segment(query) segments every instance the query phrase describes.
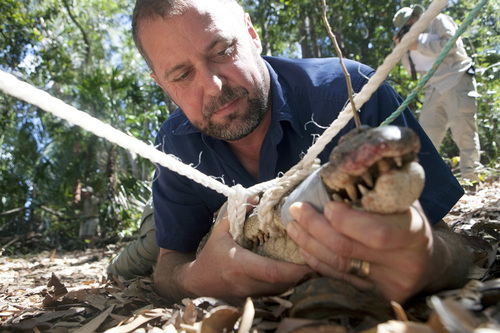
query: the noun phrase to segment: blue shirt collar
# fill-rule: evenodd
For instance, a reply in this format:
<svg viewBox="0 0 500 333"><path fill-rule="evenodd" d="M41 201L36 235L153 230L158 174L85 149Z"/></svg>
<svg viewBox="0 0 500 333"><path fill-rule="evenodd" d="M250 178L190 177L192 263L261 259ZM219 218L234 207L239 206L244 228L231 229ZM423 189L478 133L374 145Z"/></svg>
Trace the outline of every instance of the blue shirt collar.
<svg viewBox="0 0 500 333"><path fill-rule="evenodd" d="M281 133L271 133L277 144L280 141L282 136L281 126L277 126L280 121L289 122L294 130L302 137L302 134L299 123L299 118L294 114L298 111L294 109L292 104L287 102L288 96L291 92L287 89L286 85L281 85L278 75L269 63L265 59L267 57L263 57L265 63L269 71L271 87L271 102L272 122L270 131L274 131L273 127L281 132Z"/></svg>

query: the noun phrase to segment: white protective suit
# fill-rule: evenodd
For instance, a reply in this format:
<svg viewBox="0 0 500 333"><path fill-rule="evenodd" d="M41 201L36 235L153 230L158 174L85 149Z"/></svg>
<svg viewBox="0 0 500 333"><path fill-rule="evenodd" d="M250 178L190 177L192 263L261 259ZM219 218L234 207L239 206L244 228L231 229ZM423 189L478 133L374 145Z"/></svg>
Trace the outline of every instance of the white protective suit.
<svg viewBox="0 0 500 333"><path fill-rule="evenodd" d="M473 181L479 181L476 169L480 164L480 148L478 132L476 123L477 93L472 60L466 53L462 40L460 37L425 86L425 100L419 118L419 122L430 138L434 145L438 150L448 128L450 128L452 136L460 151L460 162L461 178ZM429 27L419 36L417 50L411 51L402 58L402 63L406 70L411 73L410 56L417 72L423 75L428 71L433 63L457 30L457 26L451 17L440 13L431 23Z"/></svg>

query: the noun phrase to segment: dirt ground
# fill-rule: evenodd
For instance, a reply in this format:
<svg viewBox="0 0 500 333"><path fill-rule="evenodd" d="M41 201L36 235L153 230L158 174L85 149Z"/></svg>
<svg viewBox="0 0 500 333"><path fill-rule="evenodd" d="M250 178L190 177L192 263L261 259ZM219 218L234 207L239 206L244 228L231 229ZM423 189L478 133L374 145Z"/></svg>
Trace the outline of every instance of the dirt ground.
<svg viewBox="0 0 500 333"><path fill-rule="evenodd" d="M355 331L376 332L500 332L500 256L496 247L500 239L500 180L485 182L475 194L466 194L446 217L446 222L458 232L478 237L476 253L477 265L471 275L472 281L462 289L444 292L434 295L423 295L402 307L397 304L389 305L389 315L372 300L363 301L363 295L334 293L329 295L327 303L309 304L304 316L295 319L290 315L294 306L290 296L293 292L277 297L265 297L249 299L240 307L232 306L213 298L186 299L182 304L170 304L153 291L151 278L140 278L124 281L107 277L106 268L111 258L122 249L115 245L100 249L62 253L54 251L24 256L8 256L4 253L0 258L0 332L218 332L351 332ZM318 318L323 309L335 310L325 317ZM360 304L371 304L367 308Z"/></svg>

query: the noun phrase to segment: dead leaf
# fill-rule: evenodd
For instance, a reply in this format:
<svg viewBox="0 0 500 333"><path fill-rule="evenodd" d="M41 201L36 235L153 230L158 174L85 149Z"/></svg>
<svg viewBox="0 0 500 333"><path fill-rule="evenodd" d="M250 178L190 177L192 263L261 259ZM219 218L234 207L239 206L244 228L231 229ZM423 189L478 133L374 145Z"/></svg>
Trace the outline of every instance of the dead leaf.
<svg viewBox="0 0 500 333"><path fill-rule="evenodd" d="M457 301L450 298L446 298L442 299L437 296L430 296L430 302L434 310L438 315L441 322L446 329L451 332L464 333L473 332L475 328L479 326L480 321L476 318Z"/></svg>
<svg viewBox="0 0 500 333"><path fill-rule="evenodd" d="M254 318L255 314L255 309L251 298L249 296L246 300L243 310L243 314L241 318L240 324L238 329L238 333L243 333L250 332Z"/></svg>
<svg viewBox="0 0 500 333"><path fill-rule="evenodd" d="M396 318L400 321L407 322L408 320L408 318L402 306L398 303L394 301L390 301L391 305L396 315Z"/></svg>
<svg viewBox="0 0 500 333"><path fill-rule="evenodd" d="M69 292L68 291L65 286L61 283L60 279L53 273L52 273L51 277L47 285L48 288L54 287L53 296L55 298L65 295Z"/></svg>
<svg viewBox="0 0 500 333"><path fill-rule="evenodd" d="M86 310L82 307L76 307L63 311L53 311L47 312L39 316L29 320L24 320L16 324L9 326L11 328L23 330L32 329L36 327L44 327L51 326L50 321L61 318L73 316Z"/></svg>
<svg viewBox="0 0 500 333"><path fill-rule="evenodd" d="M55 248L52 252L51 257L50 255L49 262L53 263L52 262L54 261L55 253L56 255L56 250Z"/></svg>
<svg viewBox="0 0 500 333"><path fill-rule="evenodd" d="M85 289L77 289L79 290L75 290L68 292L68 293L64 298L65 303L73 303L75 302L80 303L84 302L87 296L87 290Z"/></svg>
<svg viewBox="0 0 500 333"><path fill-rule="evenodd" d="M198 317L198 310L194 303L192 302L191 301L185 309L182 317L185 324L189 325L193 325L197 321Z"/></svg>
<svg viewBox="0 0 500 333"><path fill-rule="evenodd" d="M87 294L85 297L84 302L102 311L106 308L106 304L109 298L107 296L103 295Z"/></svg>
<svg viewBox="0 0 500 333"><path fill-rule="evenodd" d="M241 311L237 308L230 306L224 305L215 308L207 314L206 314L201 323L200 332L203 333L217 333L226 331L227 332L234 330L234 327L241 315Z"/></svg>
<svg viewBox="0 0 500 333"><path fill-rule="evenodd" d="M114 305L112 305L102 313L80 328L74 331L73 333L90 333L95 332L104 321L109 315L112 311L114 307Z"/></svg>
<svg viewBox="0 0 500 333"><path fill-rule="evenodd" d="M155 309L153 310L149 310L142 312L139 314L130 318L129 323L124 325L115 327L111 329L105 331L105 333L126 333L131 332L147 322L162 316L167 312L163 309Z"/></svg>

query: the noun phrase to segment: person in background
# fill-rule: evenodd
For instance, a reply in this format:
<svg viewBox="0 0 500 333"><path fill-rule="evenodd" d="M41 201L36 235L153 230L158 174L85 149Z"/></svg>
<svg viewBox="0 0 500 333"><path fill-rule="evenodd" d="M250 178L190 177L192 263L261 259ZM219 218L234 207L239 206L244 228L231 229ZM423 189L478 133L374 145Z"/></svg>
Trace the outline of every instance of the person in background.
<svg viewBox="0 0 500 333"><path fill-rule="evenodd" d="M464 192L410 111L406 109L392 124L411 128L418 134L422 146L419 160L426 173L426 185L419 201L402 214L380 215L356 210L343 203L329 202L322 214L306 203L296 203L289 208L294 221L287 226L288 235L301 247L307 265L298 265L262 257L239 246L230 235L226 209L213 224L213 216L227 200L225 196L158 165L153 184L153 196L156 239L161 251L153 275L155 289L160 295L173 301L202 296L216 297L239 305L249 296L279 294L297 283L305 274L315 271L324 275L344 280L363 290L376 290L385 298L401 302L420 292L460 286L465 283L472 258L463 240L446 227L442 220ZM156 140L158 150L174 155L185 164L194 164L198 170L230 185L239 184L247 188L257 183L273 179L297 164L317 136L336 119L348 99L346 80L337 58L295 59L261 56L262 44L249 16L235 0L137 0L132 19L133 40L151 70L151 76L178 106L159 130ZM377 126L399 107L402 100L388 83L384 82L359 111L362 125ZM355 92L359 92L374 70L357 62L344 60ZM324 163L340 137L356 127L352 120L317 157ZM202 250L196 255L199 242L211 231Z"/></svg>
<svg viewBox="0 0 500 333"><path fill-rule="evenodd" d="M95 247L95 237L98 231L99 223L99 208L101 201L95 194L94 196L94 191L92 187L88 186L82 189L83 199L83 208L82 212L79 232L79 236L84 242L85 246L91 249Z"/></svg>
<svg viewBox="0 0 500 333"><path fill-rule="evenodd" d="M424 103L420 111L419 122L438 151L447 131L450 127L452 137L460 150L460 160L459 164L462 178L468 190L475 191L480 180L477 170L480 165L480 144L476 121L477 99L477 93L473 60L467 54L462 39L458 38L456 42L425 86L425 98ZM450 39L454 36L458 27L450 16L443 14L438 14L423 33L419 35L418 39L410 48L409 52L403 56L402 63L406 70L416 79L416 72L425 75ZM419 5L401 8L394 16L393 22L397 32L393 39L397 45L401 38L420 17L425 8Z"/></svg>
<svg viewBox="0 0 500 333"><path fill-rule="evenodd" d="M107 268L108 273L116 276L120 276L126 279L131 279L140 276L148 276L152 274L157 258L159 252L159 248L155 239L155 225L152 197L145 205L141 218L141 223L138 238L123 249L117 256L113 258Z"/></svg>

